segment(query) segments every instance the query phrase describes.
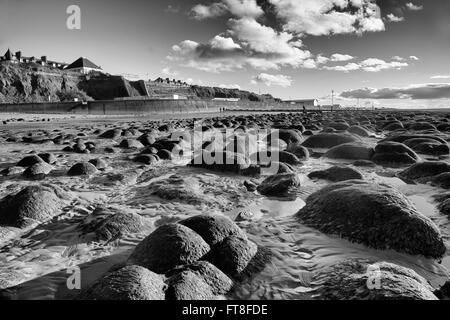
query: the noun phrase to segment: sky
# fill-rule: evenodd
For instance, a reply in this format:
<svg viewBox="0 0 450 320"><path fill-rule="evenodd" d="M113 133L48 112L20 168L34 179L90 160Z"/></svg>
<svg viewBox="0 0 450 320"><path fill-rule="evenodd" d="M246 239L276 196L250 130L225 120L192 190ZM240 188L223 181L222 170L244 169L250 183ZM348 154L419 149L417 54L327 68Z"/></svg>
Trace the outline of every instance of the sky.
<svg viewBox="0 0 450 320"><path fill-rule="evenodd" d="M226 87L271 94L281 99L302 99L317 98L322 105L331 103L331 95L334 90L335 102L347 106L368 106L406 108L439 108L450 107L450 1L446 0L157 0L148 1L134 0L122 1L108 0L0 0L0 55L7 50L20 51L27 57L47 55L49 59L69 63L81 56L88 58L111 74L119 74L132 78L154 79L161 76L179 79L195 84ZM66 21L74 16L66 9L74 4L80 8L80 29L69 29Z"/></svg>

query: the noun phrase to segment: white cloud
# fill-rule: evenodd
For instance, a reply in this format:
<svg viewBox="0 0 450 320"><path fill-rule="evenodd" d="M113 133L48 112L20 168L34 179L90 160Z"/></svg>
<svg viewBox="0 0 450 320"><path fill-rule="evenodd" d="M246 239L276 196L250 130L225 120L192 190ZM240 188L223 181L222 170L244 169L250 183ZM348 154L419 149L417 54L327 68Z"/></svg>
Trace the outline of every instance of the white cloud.
<svg viewBox="0 0 450 320"><path fill-rule="evenodd" d="M433 83L428 83L426 84L414 84L407 87L399 88L383 88L379 89L373 88L366 88L344 91L340 96L344 98L357 99L355 98L366 99L413 99L417 100L436 99L450 99L450 83L441 83L437 84Z"/></svg>
<svg viewBox="0 0 450 320"><path fill-rule="evenodd" d="M172 51L168 58L173 61L178 61L190 67L196 68L200 70L213 72L230 71L243 68L247 66L262 70L277 69L283 66L287 66L295 68L301 67L308 63L307 67L311 67L308 60L312 57L311 52L298 48L303 44L291 34L287 32L278 32L270 27L261 24L253 18L245 17L246 18L232 19L229 20L229 28L226 34L215 37L207 43L203 44L188 40L184 41L177 45L173 46Z"/></svg>
<svg viewBox="0 0 450 320"><path fill-rule="evenodd" d="M191 15L194 19L199 20L210 19L218 17L226 13L227 9L222 3L214 3L210 6L199 4L195 6L191 9Z"/></svg>
<svg viewBox="0 0 450 320"><path fill-rule="evenodd" d="M163 68L162 71L161 71L163 75L171 77L176 77L179 73L175 71L174 71L169 67L165 67L167 68Z"/></svg>
<svg viewBox="0 0 450 320"><path fill-rule="evenodd" d="M241 47L239 44L235 43L233 39L231 38L227 38L220 36L215 36L210 42L211 47L212 49L223 50L230 50L241 49Z"/></svg>
<svg viewBox="0 0 450 320"><path fill-rule="evenodd" d="M423 10L423 6L421 5L416 5L410 2L406 4L407 9L409 9L411 11L418 11Z"/></svg>
<svg viewBox="0 0 450 320"><path fill-rule="evenodd" d="M333 66L324 66L323 69L326 70L345 72L347 73L351 71L355 71L359 70L367 72L379 72L383 70L399 70L409 65L405 62L401 62L397 61L387 62L381 59L374 58L370 58L357 63L349 63L345 65Z"/></svg>
<svg viewBox="0 0 450 320"><path fill-rule="evenodd" d="M220 88L227 89L234 89L241 90L241 86L237 84L228 84L230 85L225 84L221 84L217 86Z"/></svg>
<svg viewBox="0 0 450 320"><path fill-rule="evenodd" d="M329 62L330 60L330 58L326 57L322 56L324 55L319 54L316 58L317 63L320 64L325 64Z"/></svg>
<svg viewBox="0 0 450 320"><path fill-rule="evenodd" d="M195 6L191 9L191 16L195 19L200 20L214 18L230 13L234 16L241 17L251 17L256 18L264 14L263 10L257 5L256 0L223 0L222 2L218 2L208 5L199 4Z"/></svg>
<svg viewBox="0 0 450 320"><path fill-rule="evenodd" d="M278 74L280 75L274 75L263 73L261 73L257 76L253 77L252 81L250 82L255 85L256 85L261 83L269 87L274 86L289 87L291 86L293 81L291 77L284 75Z"/></svg>
<svg viewBox="0 0 450 320"><path fill-rule="evenodd" d="M380 60L378 64L370 65L355 62L340 66L326 66L331 62L345 62L356 59L352 56L347 54L336 53L327 58L321 54L314 56L303 44L302 39L308 35L361 34L365 32L376 32L385 30L380 8L375 0L265 0L267 4L272 5L272 11L278 24L277 28L264 24L265 19L260 19L264 14L259 1L253 0L217 0L207 5L200 4L193 7L190 14L198 20L226 15L231 17L227 20L227 29L210 40L203 43L187 40L173 47L167 59L177 62L181 65L205 71L212 72L232 71L249 67L263 71L272 70L278 70L283 67L313 69L322 69L348 72L358 70L373 72L389 69L401 68L408 65L400 60L389 62Z"/></svg>
<svg viewBox="0 0 450 320"><path fill-rule="evenodd" d="M325 66L324 69L327 70L334 71L338 71L347 73L351 71L361 70L361 66L359 64L355 63L347 63L349 64L338 66Z"/></svg>
<svg viewBox="0 0 450 320"><path fill-rule="evenodd" d="M387 20L390 22L401 22L405 20L404 17L399 17L391 13L387 15Z"/></svg>
<svg viewBox="0 0 450 320"><path fill-rule="evenodd" d="M298 34L304 34L320 36L321 35L342 34L385 31L384 23L381 18L380 9L374 0L273 0L269 0L276 8L278 15L286 22L284 26L285 30Z"/></svg>
<svg viewBox="0 0 450 320"><path fill-rule="evenodd" d="M421 60L416 56L410 56L409 58L412 60L417 61Z"/></svg>
<svg viewBox="0 0 450 320"><path fill-rule="evenodd" d="M398 56L394 56L393 58L392 56L392 60L399 61L405 61L406 59L402 57Z"/></svg>
<svg viewBox="0 0 450 320"><path fill-rule="evenodd" d="M383 70L395 69L398 70L409 65L405 62L391 61L393 62L387 62L383 60L375 58L370 58L361 62L360 65L363 71L370 72L379 72Z"/></svg>
<svg viewBox="0 0 450 320"><path fill-rule="evenodd" d="M353 56L345 54L340 54L336 53L331 56L331 61L336 62L343 62L351 60L355 59L354 58Z"/></svg>
<svg viewBox="0 0 450 320"><path fill-rule="evenodd" d="M450 79L450 75L438 75L430 77L430 79L438 79L436 80L443 79Z"/></svg>
<svg viewBox="0 0 450 320"><path fill-rule="evenodd" d="M264 14L262 8L257 5L256 0L224 0L224 2L231 14L238 17L251 17L256 18Z"/></svg>

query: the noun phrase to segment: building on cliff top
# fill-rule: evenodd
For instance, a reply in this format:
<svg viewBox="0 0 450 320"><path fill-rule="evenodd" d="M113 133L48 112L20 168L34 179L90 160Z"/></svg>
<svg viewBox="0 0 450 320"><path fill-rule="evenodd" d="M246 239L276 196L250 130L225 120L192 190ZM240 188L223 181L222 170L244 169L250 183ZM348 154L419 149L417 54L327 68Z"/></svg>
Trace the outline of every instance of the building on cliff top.
<svg viewBox="0 0 450 320"><path fill-rule="evenodd" d="M103 69L95 64L87 58L81 57L70 64L48 60L46 56L42 56L39 60L34 57L27 57L23 56L21 50L13 53L9 48L6 53L2 56L0 56L0 62L19 63L35 63L44 66L56 68L62 70L66 70L74 72L78 72L83 74L87 74L93 72L100 72L104 73Z"/></svg>
<svg viewBox="0 0 450 320"><path fill-rule="evenodd" d="M93 72L102 72L103 74L103 69L99 66L98 66L88 59L83 57L81 57L66 67L64 70L68 70L78 72L85 74L87 74Z"/></svg>
<svg viewBox="0 0 450 320"><path fill-rule="evenodd" d="M9 48L4 55L5 56L0 56L0 62L4 62L2 61L13 63L35 63L44 66L52 67L60 69L64 69L68 65L65 63L47 60L47 56L43 56L39 59L38 59L34 57L27 57L23 56L21 51L18 51L14 53L13 54Z"/></svg>

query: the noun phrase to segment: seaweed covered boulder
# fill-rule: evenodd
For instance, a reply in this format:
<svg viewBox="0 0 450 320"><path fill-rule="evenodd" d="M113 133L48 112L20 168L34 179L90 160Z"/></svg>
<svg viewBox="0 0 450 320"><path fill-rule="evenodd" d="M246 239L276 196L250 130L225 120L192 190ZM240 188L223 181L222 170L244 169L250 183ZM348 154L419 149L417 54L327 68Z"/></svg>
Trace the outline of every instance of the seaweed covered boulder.
<svg viewBox="0 0 450 320"><path fill-rule="evenodd" d="M210 249L209 245L203 240L203 238L191 229L180 224L166 224L157 229L136 246L129 258L129 263L143 266L156 273L165 273L178 266L191 263L196 261L203 257Z"/></svg>
<svg viewBox="0 0 450 320"><path fill-rule="evenodd" d="M215 152L208 152L204 151L199 155L194 157L189 166L207 169L213 171L217 171L235 173L240 173L244 174L246 169L250 168L250 160L246 157L241 154L231 152L227 151L223 152L219 151Z"/></svg>
<svg viewBox="0 0 450 320"><path fill-rule="evenodd" d="M448 172L450 172L450 164L446 162L442 161L425 161L427 162L422 162L411 166L403 171L399 173L399 177L406 180L410 180L426 181L437 175Z"/></svg>
<svg viewBox="0 0 450 320"><path fill-rule="evenodd" d="M172 270L170 273L176 276L177 275L183 272L190 272L194 273L199 277L209 286L208 291L210 291L215 295L220 295L225 294L230 291L233 286L233 281L226 275L222 271L212 264L206 261L198 261L191 264L183 266L177 269ZM173 282L170 279L168 283ZM177 290L174 290L175 293Z"/></svg>
<svg viewBox="0 0 450 320"><path fill-rule="evenodd" d="M330 181L335 182L350 180L363 180L364 178L361 172L357 170L350 167L337 166L333 166L325 170L311 172L308 176L311 179L321 179Z"/></svg>
<svg viewBox="0 0 450 320"><path fill-rule="evenodd" d="M427 134L411 134L403 133L401 134L394 134L389 136L381 141L382 142L392 142L405 143L406 145L406 141L413 139L425 139L429 140L430 139L438 142L444 144L446 144L446 140L442 138L435 135Z"/></svg>
<svg viewBox="0 0 450 320"><path fill-rule="evenodd" d="M53 167L47 163L45 162L39 162L29 167L23 172L23 176L27 178L27 179L36 180L41 180L45 178L48 174L50 174L53 169Z"/></svg>
<svg viewBox="0 0 450 320"><path fill-rule="evenodd" d="M160 158L155 155L151 154L142 154L137 156L133 159L134 162L141 163L147 165L154 165L158 163Z"/></svg>
<svg viewBox="0 0 450 320"><path fill-rule="evenodd" d="M44 162L44 160L40 157L37 155L29 155L31 156L27 156L20 160L16 165L16 166L21 167L29 167L35 164Z"/></svg>
<svg viewBox="0 0 450 320"><path fill-rule="evenodd" d="M167 291L166 292L166 300L214 300L215 296L212 290L211 286L209 286L201 276L194 272L188 270L179 273L169 278Z"/></svg>
<svg viewBox="0 0 450 320"><path fill-rule="evenodd" d="M431 180L431 184L445 189L450 189L450 172L446 172L439 174L432 177Z"/></svg>
<svg viewBox="0 0 450 320"><path fill-rule="evenodd" d="M340 131L342 131L346 130L350 128L349 124L345 122L332 122L328 124L327 127Z"/></svg>
<svg viewBox="0 0 450 320"><path fill-rule="evenodd" d="M106 131L99 136L100 138L107 139L111 139L115 140L121 137L122 133L122 129L117 128L115 129L111 129Z"/></svg>
<svg viewBox="0 0 450 320"><path fill-rule="evenodd" d="M360 141L360 139L350 134L340 133L319 133L319 134L311 136L305 141L301 144L305 147L310 148L331 148L342 144L355 142Z"/></svg>
<svg viewBox="0 0 450 320"><path fill-rule="evenodd" d="M316 292L318 299L327 300L437 300L429 283L422 277L412 270L398 265L386 262L380 262L374 263L364 260L346 260L328 268L316 276L314 280L318 287Z"/></svg>
<svg viewBox="0 0 450 320"><path fill-rule="evenodd" d="M428 122L415 122L413 123L407 124L406 127L408 130L419 131L430 130L434 131L438 129L432 124Z"/></svg>
<svg viewBox="0 0 450 320"><path fill-rule="evenodd" d="M297 214L299 221L309 226L328 234L335 234L354 242L361 243L373 248L382 250L390 249L414 255L422 255L428 257L441 258L447 250L439 230L431 220L420 213L409 201L406 197L393 188L386 185L375 184L359 180L351 180L330 185L309 196L304 207Z"/></svg>
<svg viewBox="0 0 450 320"><path fill-rule="evenodd" d="M271 133L267 136L267 140L268 144L271 144L271 141L274 140L278 139L282 140L287 144L298 144L302 142L302 134L295 130L283 129L277 129L272 133Z"/></svg>
<svg viewBox="0 0 450 320"><path fill-rule="evenodd" d="M226 274L235 279L239 279L243 277L248 267L250 267L252 259L258 254L258 248L256 244L248 240L246 236L234 236L226 237L226 239L216 246L213 249L208 255L207 259Z"/></svg>
<svg viewBox="0 0 450 320"><path fill-rule="evenodd" d="M351 127L347 129L347 131L358 136L363 137L369 137L373 134L370 131L363 127L359 126L351 126Z"/></svg>
<svg viewBox="0 0 450 320"><path fill-rule="evenodd" d="M77 163L70 168L67 174L70 176L90 176L97 173L99 171L98 170L95 165L89 162L79 162L81 163Z"/></svg>
<svg viewBox="0 0 450 320"><path fill-rule="evenodd" d="M380 142L375 148L375 153L372 158L372 161L379 165L388 166L401 166L410 165L416 163L420 160L419 156L411 149L402 143L396 142L387 141L385 142Z"/></svg>
<svg viewBox="0 0 450 320"><path fill-rule="evenodd" d="M104 207L97 207L89 217L87 217L83 227L84 232L93 232L95 235L97 240L106 241L112 241L121 238L125 235L129 235L143 232L151 227L151 223L149 221L138 214L130 212L123 212Z"/></svg>
<svg viewBox="0 0 450 320"><path fill-rule="evenodd" d="M260 194L268 196L277 196L281 197L285 196L293 189L300 187L301 183L300 179L298 175L294 173L286 173L284 174L278 174L270 176L263 181L258 187L257 190Z"/></svg>
<svg viewBox="0 0 450 320"><path fill-rule="evenodd" d="M449 144L443 144L436 142L424 142L414 146L413 149L416 152L422 154L436 156L448 156L450 153L450 149L448 145Z"/></svg>
<svg viewBox="0 0 450 320"><path fill-rule="evenodd" d="M80 293L77 299L82 300L165 300L165 290L166 286L161 275L159 275L141 266L130 265L109 273L97 281L90 287Z"/></svg>
<svg viewBox="0 0 450 320"><path fill-rule="evenodd" d="M178 175L173 175L169 177L169 178L157 181L149 185L150 193L159 197L166 200L173 201L178 201L183 202L194 205L199 205L203 204L208 203L202 190L199 180L193 177L188 179L182 177Z"/></svg>
<svg viewBox="0 0 450 320"><path fill-rule="evenodd" d="M48 220L58 214L62 208L64 203L63 201L67 196L59 188L48 186L30 186L25 188L17 194L7 196L0 201L0 226L7 226L21 228Z"/></svg>
<svg viewBox="0 0 450 320"><path fill-rule="evenodd" d="M133 139L125 139L120 142L119 147L125 149L140 149L144 148L144 146L140 141Z"/></svg>
<svg viewBox="0 0 450 320"><path fill-rule="evenodd" d="M369 160L373 157L374 153L374 148L370 146L365 145L361 143L346 143L332 148L325 153L323 157L333 159L337 159L360 160Z"/></svg>
<svg viewBox="0 0 450 320"><path fill-rule="evenodd" d="M307 148L299 144L291 144L287 147L286 151L291 153L295 155L298 159L303 160L308 160L310 156L309 151Z"/></svg>
<svg viewBox="0 0 450 320"><path fill-rule="evenodd" d="M221 242L228 237L234 235L244 237L245 233L230 219L224 216L216 214L210 215L200 215L189 218L179 223L193 230L198 234L211 246L213 246Z"/></svg>

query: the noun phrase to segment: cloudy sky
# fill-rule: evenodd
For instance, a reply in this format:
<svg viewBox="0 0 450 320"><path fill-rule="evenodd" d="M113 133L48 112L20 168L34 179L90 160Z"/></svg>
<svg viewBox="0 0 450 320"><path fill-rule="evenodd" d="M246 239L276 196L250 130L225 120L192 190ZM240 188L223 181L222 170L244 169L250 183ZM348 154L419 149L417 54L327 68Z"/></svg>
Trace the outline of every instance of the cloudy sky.
<svg viewBox="0 0 450 320"><path fill-rule="evenodd" d="M446 0L161 0L142 1L88 0L0 0L0 49L22 50L24 55L35 56L47 55L50 59L71 62L80 56L86 56L112 74L125 74L154 79L159 76L175 78L198 84L232 87L263 93L267 92L284 99L319 98L322 104L330 103L331 90L335 91L341 104L350 105L372 103L388 107L450 107L450 1ZM71 5L78 5L81 10L81 30L68 30L66 8Z"/></svg>

